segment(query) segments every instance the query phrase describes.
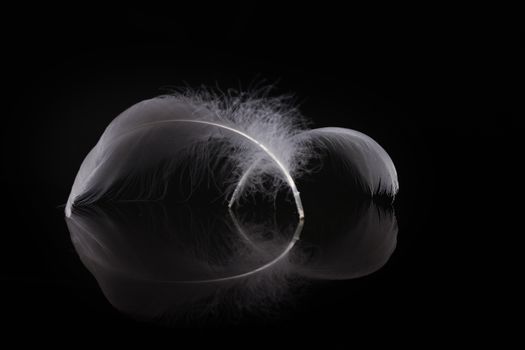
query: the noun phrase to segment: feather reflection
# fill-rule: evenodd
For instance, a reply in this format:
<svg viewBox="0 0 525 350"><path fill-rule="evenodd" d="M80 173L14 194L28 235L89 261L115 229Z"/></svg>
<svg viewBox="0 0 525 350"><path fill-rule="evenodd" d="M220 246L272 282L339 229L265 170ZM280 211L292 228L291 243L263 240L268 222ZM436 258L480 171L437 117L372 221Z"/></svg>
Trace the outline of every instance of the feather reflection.
<svg viewBox="0 0 525 350"><path fill-rule="evenodd" d="M230 314L245 311L258 312L292 297L295 288L307 281L319 279L331 280L356 278L374 272L386 263L396 246L397 228L395 216L392 209L379 207L370 201L348 207L345 214L338 212L312 214L304 227L293 214L280 216L254 211L235 214L221 210L205 210L181 206L166 206L160 203L123 203L75 209L66 221L76 250L85 266L92 273L109 302L120 311L138 318L170 323L175 320L206 317L226 309Z"/></svg>

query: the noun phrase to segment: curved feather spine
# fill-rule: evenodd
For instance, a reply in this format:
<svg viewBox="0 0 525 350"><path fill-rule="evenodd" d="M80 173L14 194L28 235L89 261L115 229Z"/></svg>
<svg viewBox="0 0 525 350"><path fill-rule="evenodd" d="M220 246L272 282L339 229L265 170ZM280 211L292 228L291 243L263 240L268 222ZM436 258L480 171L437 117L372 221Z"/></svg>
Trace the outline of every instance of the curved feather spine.
<svg viewBox="0 0 525 350"><path fill-rule="evenodd" d="M249 135L242 132L236 129L223 125L216 123L204 121L188 120L177 120L183 122L189 122L206 124L215 126L223 128L236 133L249 140L255 144L263 150L277 165L285 177L286 181L290 187L292 191L300 220L304 220L304 211L302 203L300 196L300 193L297 188L295 182L286 168L281 162L266 146L255 139ZM241 181L244 177L244 174L241 178ZM245 174L249 172L247 171Z"/></svg>
<svg viewBox="0 0 525 350"><path fill-rule="evenodd" d="M258 163L258 161L256 161L243 173L239 181L238 181L233 193L229 200L228 207L231 209L239 196L247 180Z"/></svg>

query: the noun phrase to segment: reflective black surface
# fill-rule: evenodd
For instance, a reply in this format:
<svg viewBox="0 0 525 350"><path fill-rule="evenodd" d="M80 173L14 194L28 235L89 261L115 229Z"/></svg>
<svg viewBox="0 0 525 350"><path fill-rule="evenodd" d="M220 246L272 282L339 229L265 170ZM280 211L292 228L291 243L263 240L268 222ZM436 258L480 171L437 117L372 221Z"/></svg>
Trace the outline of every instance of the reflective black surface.
<svg viewBox="0 0 525 350"><path fill-rule="evenodd" d="M278 218L275 212L259 211L255 208L240 214L213 206L206 211L184 206L166 206L160 202L116 203L77 209L66 220L74 246L83 263L94 276L107 299L117 309L136 318L172 325L206 324L214 321L212 315L220 310L220 317L223 324L233 323L247 316L242 313L248 309L252 316L265 315L267 307L278 307L280 303L289 302L297 288L318 280L349 279L369 275L385 264L394 250L397 242L397 223L392 209L378 207L369 200L332 211L331 216L313 217L304 224L298 222L295 215L282 215Z"/></svg>

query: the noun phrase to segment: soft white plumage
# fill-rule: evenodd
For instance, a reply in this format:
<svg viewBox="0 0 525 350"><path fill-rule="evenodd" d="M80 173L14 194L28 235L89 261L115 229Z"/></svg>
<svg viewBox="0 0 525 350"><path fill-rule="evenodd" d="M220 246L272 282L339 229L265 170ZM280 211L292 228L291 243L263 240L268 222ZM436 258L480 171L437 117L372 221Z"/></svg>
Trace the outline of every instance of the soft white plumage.
<svg viewBox="0 0 525 350"><path fill-rule="evenodd" d="M300 196L295 184L294 179L309 172L308 161L316 149L322 148L337 156L343 164L353 170L365 193L372 194L383 193L393 197L398 189L397 173L392 161L384 149L368 136L353 130L337 128L306 129L304 120L296 109L290 106L285 98L272 98L244 93L233 96L221 96L208 92L190 92L164 96L142 101L125 111L111 122L95 146L86 157L79 170L66 205L66 216L70 216L73 205L81 206L103 199L145 199L160 198L165 194L168 177L190 159L192 165L190 173L193 183L198 183L204 172L211 169L213 174L225 184L228 192L235 194L232 200L243 193L258 191L273 194L286 184L291 188L300 219L304 215ZM137 189L134 193L135 198L122 198L126 188L132 186ZM229 163L227 167L216 159L227 159Z"/></svg>

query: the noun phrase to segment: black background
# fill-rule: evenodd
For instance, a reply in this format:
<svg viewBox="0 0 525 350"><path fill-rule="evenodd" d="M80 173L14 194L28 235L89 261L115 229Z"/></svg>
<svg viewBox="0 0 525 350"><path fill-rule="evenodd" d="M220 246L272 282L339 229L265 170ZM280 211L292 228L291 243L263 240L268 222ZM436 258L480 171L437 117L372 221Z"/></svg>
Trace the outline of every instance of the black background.
<svg viewBox="0 0 525 350"><path fill-rule="evenodd" d="M321 3L314 5L248 1L235 3L156 6L145 4L117 8L84 6L6 7L2 27L4 101L2 117L3 198L6 205L2 243L2 296L5 320L13 329L99 327L109 329L141 329L153 326L128 319L112 308L74 252L63 217L63 208L78 167L109 122L128 106L178 86L218 85L222 89L245 87L260 81L276 84L275 93L294 93L302 111L317 126L338 126L357 129L373 137L388 151L397 167L401 189L395 204L400 229L397 250L383 269L359 280L314 284L291 305L283 307L282 316L271 320L248 318L235 327L257 326L310 329L338 329L358 333L358 329L378 330L396 327L409 333L415 330L464 332L465 325L493 320L492 313L507 309L502 300L491 296L491 291L509 286L495 262L501 240L509 239L513 231L508 229L510 202L498 195L515 191L520 177L511 167L517 159L509 150L518 145L518 128L519 23L508 10L426 6L347 6ZM480 249L491 240L492 250Z"/></svg>

